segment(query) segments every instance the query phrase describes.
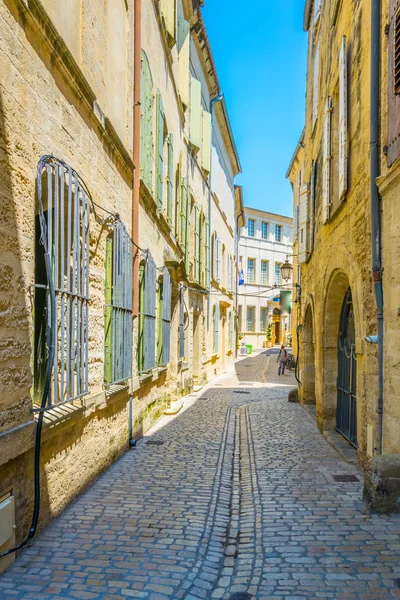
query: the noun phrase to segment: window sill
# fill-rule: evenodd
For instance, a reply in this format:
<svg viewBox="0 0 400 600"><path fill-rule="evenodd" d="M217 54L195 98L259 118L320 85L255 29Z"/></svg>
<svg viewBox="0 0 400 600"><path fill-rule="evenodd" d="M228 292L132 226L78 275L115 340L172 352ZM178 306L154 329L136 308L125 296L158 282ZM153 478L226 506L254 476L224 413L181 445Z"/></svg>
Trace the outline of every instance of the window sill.
<svg viewBox="0 0 400 600"><path fill-rule="evenodd" d="M159 366L158 369L158 374L160 375L167 372L168 368L168 366L167 365L163 366L165 365L161 366Z"/></svg>
<svg viewBox="0 0 400 600"><path fill-rule="evenodd" d="M181 372L189 370L189 362L183 362L182 360L181 365Z"/></svg>
<svg viewBox="0 0 400 600"><path fill-rule="evenodd" d="M152 371L150 372L141 374L140 376L139 374L139 383L141 384L146 383L152 379L153 378L153 374Z"/></svg>

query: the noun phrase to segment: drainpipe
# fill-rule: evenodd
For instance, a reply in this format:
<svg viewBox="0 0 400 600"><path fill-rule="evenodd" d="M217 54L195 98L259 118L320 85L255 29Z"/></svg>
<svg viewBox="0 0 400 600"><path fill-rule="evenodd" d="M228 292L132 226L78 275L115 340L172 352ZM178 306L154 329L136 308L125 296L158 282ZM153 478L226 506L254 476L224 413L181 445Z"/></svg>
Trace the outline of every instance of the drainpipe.
<svg viewBox="0 0 400 600"><path fill-rule="evenodd" d="M211 219L212 197L212 155L211 157L211 161L209 179L208 213L209 214L208 229L208 237L209 259L209 274L208 291L209 291L207 299L207 329L209 332L210 326L211 296L211 229ZM212 148L213 117L214 111L214 107L215 103L221 101L223 98L223 93L219 92L217 96L211 99L210 103L211 125L211 150Z"/></svg>
<svg viewBox="0 0 400 600"><path fill-rule="evenodd" d="M380 173L379 136L380 130L379 114L380 104L380 43L381 13L380 0L371 0L371 58L370 73L371 77L370 100L370 188L371 210L372 244L372 269L377 309L378 341L378 395L377 412L379 416L379 454L382 454L383 444L383 339L384 335L383 320L382 260L381 251L380 199L376 180Z"/></svg>
<svg viewBox="0 0 400 600"><path fill-rule="evenodd" d="M141 111L141 0L135 0L134 5L134 94L133 152L134 174L132 196L132 239L135 245L139 245L139 206L140 184L140 133ZM132 288L132 308L133 318L138 317L139 281L138 273L139 271L139 251L137 246L134 246L133 251L132 279L133 283Z"/></svg>
<svg viewBox="0 0 400 600"><path fill-rule="evenodd" d="M243 209L236 219L236 249L235 247L236 255L236 260L237 266L239 263L239 245L240 241L239 228L239 220L244 214ZM238 277L238 270L237 268L236 279L236 294L235 303L236 315L238 315ZM235 356L237 359L238 353L238 337L239 331L237 331L235 350Z"/></svg>

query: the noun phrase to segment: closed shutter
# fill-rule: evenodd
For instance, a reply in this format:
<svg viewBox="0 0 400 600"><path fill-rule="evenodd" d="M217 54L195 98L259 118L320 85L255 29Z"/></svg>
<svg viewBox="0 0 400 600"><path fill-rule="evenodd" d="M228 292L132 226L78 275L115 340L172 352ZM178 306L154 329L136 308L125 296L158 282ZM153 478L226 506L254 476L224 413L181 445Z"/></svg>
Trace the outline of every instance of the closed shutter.
<svg viewBox="0 0 400 600"><path fill-rule="evenodd" d="M158 92L157 99L157 140L156 185L156 198L159 209L162 210L163 206L163 190L164 168L164 161L163 157L164 147L164 111L163 104L160 92Z"/></svg>
<svg viewBox="0 0 400 600"><path fill-rule="evenodd" d="M208 173L210 172L211 164L211 141L212 121L211 114L203 109L202 114L202 135L201 158L201 165L204 170Z"/></svg>
<svg viewBox="0 0 400 600"><path fill-rule="evenodd" d="M186 256L187 244L187 238L186 240L188 213L187 215L188 207L188 184L187 177L183 177L181 183L181 190L180 223L180 242L182 249Z"/></svg>
<svg viewBox="0 0 400 600"><path fill-rule="evenodd" d="M178 88L182 103L186 108L189 106L190 90L190 23L179 16L178 21Z"/></svg>
<svg viewBox="0 0 400 600"><path fill-rule="evenodd" d="M346 37L343 35L340 52L339 67L339 162L338 166L339 170L339 201L342 201L347 191L347 176L348 172L347 161L347 112L348 108L347 89L347 56Z"/></svg>
<svg viewBox="0 0 400 600"><path fill-rule="evenodd" d="M162 364L165 365L170 362L170 341L171 319L171 279L167 268L164 269L163 284L163 291L162 314Z"/></svg>
<svg viewBox="0 0 400 600"><path fill-rule="evenodd" d="M227 261L227 272L228 276L227 287L227 291L231 291L231 256L232 255L228 254Z"/></svg>
<svg viewBox="0 0 400 600"><path fill-rule="evenodd" d="M400 41L398 38L399 32L396 33L396 25L399 29L400 21L398 13L400 9L400 0L390 0L389 7L389 28L388 51L389 62L388 67L388 144L387 163L389 168L400 155L400 94L396 92L398 77L396 79L396 71L399 67L400 61Z"/></svg>
<svg viewBox="0 0 400 600"><path fill-rule="evenodd" d="M233 310L230 311L229 320L229 333L230 331L229 340L229 347L232 351L233 350L234 344L234 314Z"/></svg>
<svg viewBox="0 0 400 600"><path fill-rule="evenodd" d="M210 286L210 247L209 228L209 224L208 219L205 219L205 286L208 287Z"/></svg>
<svg viewBox="0 0 400 600"><path fill-rule="evenodd" d="M324 224L330 218L330 208L331 204L330 199L330 188L331 166L331 116L332 112L331 105L331 98L328 97L325 107L323 135L323 178L322 201L322 220Z"/></svg>
<svg viewBox="0 0 400 600"><path fill-rule="evenodd" d="M217 237L216 244L216 279L219 283L221 280L221 240Z"/></svg>
<svg viewBox="0 0 400 600"><path fill-rule="evenodd" d="M184 308L184 290L182 287L180 290L179 323L179 358L183 360L185 354L184 349L184 313L185 315Z"/></svg>
<svg viewBox="0 0 400 600"><path fill-rule="evenodd" d="M314 60L313 83L312 119L312 123L313 129L316 122L318 115L319 88L319 43L315 52Z"/></svg>
<svg viewBox="0 0 400 600"><path fill-rule="evenodd" d="M309 214L308 211L308 198L309 190L307 184L303 184L300 188L299 205L299 222L298 245L298 257L299 263L305 262L307 258L307 247L308 225Z"/></svg>
<svg viewBox="0 0 400 600"><path fill-rule="evenodd" d="M167 192L167 215L170 225L172 225L173 219L173 201L174 179L174 174L173 151L173 134L171 133L168 139L168 169Z"/></svg>
<svg viewBox="0 0 400 600"><path fill-rule="evenodd" d="M153 117L154 103L152 78L150 68L146 54L142 50L141 65L141 144L140 167L141 177L149 192L153 194Z"/></svg>
<svg viewBox="0 0 400 600"><path fill-rule="evenodd" d="M167 33L168 45L172 48L175 43L176 33L176 0L160 0L160 6L161 14L163 18L164 26Z"/></svg>
<svg viewBox="0 0 400 600"><path fill-rule="evenodd" d="M310 190L307 196L307 221L308 225L307 242L307 247L306 249L309 256L314 250L315 226L316 197L316 189L317 175L318 161L312 161L312 174L311 179Z"/></svg>
<svg viewBox="0 0 400 600"><path fill-rule="evenodd" d="M201 82L191 76L190 85L190 109L189 132L189 140L193 147L198 150L201 146L202 135L201 124L201 114L202 110L201 103Z"/></svg>
<svg viewBox="0 0 400 600"><path fill-rule="evenodd" d="M197 204L195 207L195 233L194 256L194 263L195 267L194 272L195 280L200 284L200 212L199 207Z"/></svg>
<svg viewBox="0 0 400 600"><path fill-rule="evenodd" d="M150 253L147 256L144 268L144 287L143 291L144 295L141 311L144 317L143 324L143 371L148 371L155 367L156 363L156 350L155 346L156 336L156 265L153 258Z"/></svg>
<svg viewBox="0 0 400 600"><path fill-rule="evenodd" d="M180 153L179 163L177 168L176 179L176 201L175 212L176 210L175 219L175 236L177 240L180 245L182 244L181 235L181 227L182 205L182 153Z"/></svg>
<svg viewBox="0 0 400 600"><path fill-rule="evenodd" d="M112 267L113 241L111 237L106 237L106 250L105 273L105 353L104 376L104 380L106 384L110 384L112 380L112 305L111 307L112 299L112 282L113 278Z"/></svg>
<svg viewBox="0 0 400 600"><path fill-rule="evenodd" d="M214 331L214 353L218 353L219 349L219 314L220 316L219 304L216 304L215 309Z"/></svg>

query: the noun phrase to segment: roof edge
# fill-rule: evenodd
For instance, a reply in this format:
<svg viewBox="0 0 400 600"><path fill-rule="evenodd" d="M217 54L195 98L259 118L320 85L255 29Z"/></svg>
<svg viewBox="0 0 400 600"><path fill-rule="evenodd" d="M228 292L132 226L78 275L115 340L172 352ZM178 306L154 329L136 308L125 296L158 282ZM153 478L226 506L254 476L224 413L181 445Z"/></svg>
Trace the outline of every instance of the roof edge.
<svg viewBox="0 0 400 600"><path fill-rule="evenodd" d="M303 29L305 32L308 31L310 24L312 0L306 0L305 4L303 22Z"/></svg>
<svg viewBox="0 0 400 600"><path fill-rule="evenodd" d="M293 154L288 168L285 176L287 180L288 179L292 168L294 164L297 155L300 149L305 147L304 146L305 128L304 128L302 132Z"/></svg>

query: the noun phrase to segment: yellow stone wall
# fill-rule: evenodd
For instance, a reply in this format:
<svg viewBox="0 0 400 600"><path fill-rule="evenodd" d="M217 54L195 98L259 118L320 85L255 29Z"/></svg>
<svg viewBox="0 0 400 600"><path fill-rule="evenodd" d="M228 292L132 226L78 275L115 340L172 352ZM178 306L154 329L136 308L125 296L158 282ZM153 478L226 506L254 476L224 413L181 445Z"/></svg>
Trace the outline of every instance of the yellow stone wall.
<svg viewBox="0 0 400 600"><path fill-rule="evenodd" d="M322 431L336 428L337 341L340 313L346 289L350 286L352 291L356 334L358 447L361 462L367 457L367 425L373 426L377 444L377 367L376 348L364 342L364 336L376 333L375 301L372 286L369 187L369 125L370 1L354 2L344 0L340 3L328 2L323 3L319 21L314 26L312 14L309 35L306 118L304 142L304 183L310 183L313 160L318 162L315 202L315 242L313 251L301 266L300 349L300 400L309 402L315 397L318 423ZM331 163L331 214L328 223L322 224L322 193L323 113L328 94L332 97L333 106L332 121L332 140L337 133L338 109L337 94L339 75L339 50L343 34L347 39L348 63L348 188L344 202L340 202L338 195L338 157L333 143ZM320 53L318 99L318 118L314 129L312 122L314 55L318 43ZM315 368L309 368L314 352Z"/></svg>

